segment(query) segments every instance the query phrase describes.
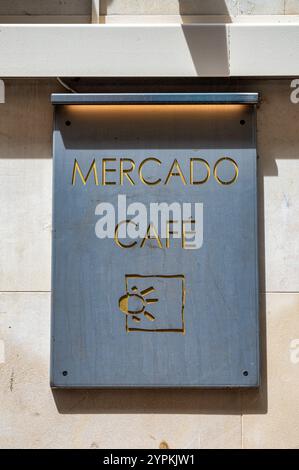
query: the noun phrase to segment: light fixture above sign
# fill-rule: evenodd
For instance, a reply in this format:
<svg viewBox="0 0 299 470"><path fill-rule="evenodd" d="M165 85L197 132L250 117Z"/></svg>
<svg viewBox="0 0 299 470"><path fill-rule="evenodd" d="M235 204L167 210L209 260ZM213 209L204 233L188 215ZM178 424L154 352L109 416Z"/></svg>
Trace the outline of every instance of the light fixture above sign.
<svg viewBox="0 0 299 470"><path fill-rule="evenodd" d="M52 304L52 352L51 383L53 387L73 388L134 387L257 387L259 383L259 345L257 211L255 115L258 93L162 93L122 94L54 94L51 101L55 106L54 144Z"/></svg>
<svg viewBox="0 0 299 470"><path fill-rule="evenodd" d="M141 93L72 93L64 94L58 93L54 93L51 98L52 104L56 105L71 104L81 105L94 104L115 104L119 105L124 104L142 104L146 105L155 104L183 104L181 105L191 104L257 104L259 100L259 93Z"/></svg>

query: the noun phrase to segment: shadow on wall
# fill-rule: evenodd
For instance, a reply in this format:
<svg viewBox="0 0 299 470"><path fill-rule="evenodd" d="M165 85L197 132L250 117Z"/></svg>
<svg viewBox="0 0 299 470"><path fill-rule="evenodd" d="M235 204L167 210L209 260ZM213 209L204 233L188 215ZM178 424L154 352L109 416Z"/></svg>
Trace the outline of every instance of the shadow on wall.
<svg viewBox="0 0 299 470"><path fill-rule="evenodd" d="M226 24L231 22L230 15L225 0L216 0L212 2L207 0L178 0L179 4L180 14L182 18L182 29L192 60L194 67L194 75L199 77L218 76L224 77L229 75L229 55ZM199 28L194 24L190 23L189 17L184 18L185 15L214 15L221 16L215 25L215 18L212 25L207 18L206 24Z"/></svg>
<svg viewBox="0 0 299 470"><path fill-rule="evenodd" d="M217 15L224 16L229 15L229 10L226 4L232 1L230 0L212 0L214 1L208 0L177 0L179 5L180 13L182 15ZM237 1L234 2L237 4Z"/></svg>
<svg viewBox="0 0 299 470"><path fill-rule="evenodd" d="M157 1L149 7L144 6L148 3L144 0L141 3L135 2L132 5L128 4L129 14L135 15L142 14L146 15L151 14L153 15L158 14L171 14L178 13L182 15L218 15L225 16L229 14L229 9L226 4L228 3L232 4L232 8L237 9L238 0L184 0L176 0L177 8L175 8L175 2L173 2L173 6L169 4L169 11L166 7L162 9L160 4L163 4L163 0ZM110 14L109 7L112 6L115 0L101 0L100 5L100 15L105 15ZM126 15L120 8L120 11L113 11L113 14Z"/></svg>
<svg viewBox="0 0 299 470"><path fill-rule="evenodd" d="M208 0L179 0L180 14L182 18L182 28L194 67L194 75L200 77L225 77L229 76L229 52L228 48L226 23L231 23L231 18L225 0L216 0L212 2ZM190 22L190 17L184 15L203 15L208 17L204 24L200 29ZM215 24L215 18L213 18L213 24L210 23L209 15L215 15L221 17L217 19L217 24Z"/></svg>
<svg viewBox="0 0 299 470"><path fill-rule="evenodd" d="M215 0L212 2L209 0L177 0L178 6L178 12L181 16L182 29L193 65L192 75L202 77L216 76L224 77L229 76L229 55L227 37L227 29L226 24L231 22L229 11L225 0ZM109 14L109 6L112 5L114 0L102 0L100 10L100 14L104 16ZM200 29L195 23L197 21L191 17L195 15L203 16L200 21L204 23ZM132 10L130 14L141 14L140 10L137 6L136 10ZM149 11L153 14L159 13L159 9L155 12L154 7ZM214 16L212 19L208 17ZM216 20L215 16L218 16Z"/></svg>

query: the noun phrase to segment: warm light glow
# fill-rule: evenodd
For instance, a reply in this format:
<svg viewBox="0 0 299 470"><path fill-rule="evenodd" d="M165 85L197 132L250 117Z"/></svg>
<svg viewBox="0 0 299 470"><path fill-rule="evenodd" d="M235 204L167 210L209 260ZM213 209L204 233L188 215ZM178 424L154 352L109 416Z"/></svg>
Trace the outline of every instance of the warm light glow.
<svg viewBox="0 0 299 470"><path fill-rule="evenodd" d="M243 110L250 106L249 104L200 104L194 103L196 104L80 104L62 105L72 112L102 112L126 112L129 110L132 112L146 112L150 113L154 111L163 112L177 111L184 112L189 111L204 112L215 111L217 108L222 111L228 111L230 112Z"/></svg>

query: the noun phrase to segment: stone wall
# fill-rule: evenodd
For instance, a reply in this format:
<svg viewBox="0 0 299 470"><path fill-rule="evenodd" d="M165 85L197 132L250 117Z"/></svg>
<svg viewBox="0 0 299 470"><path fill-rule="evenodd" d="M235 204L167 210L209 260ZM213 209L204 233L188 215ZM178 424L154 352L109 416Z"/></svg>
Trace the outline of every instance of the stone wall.
<svg viewBox="0 0 299 470"><path fill-rule="evenodd" d="M241 15L290 15L299 14L299 0L191 0L100 0L101 4L101 13L111 15L169 15L173 14L192 15L230 15L234 16ZM34 0L1 0L0 9L0 15L18 15L30 17L46 15L61 15L82 16L91 14L91 0L41 0L37 2Z"/></svg>

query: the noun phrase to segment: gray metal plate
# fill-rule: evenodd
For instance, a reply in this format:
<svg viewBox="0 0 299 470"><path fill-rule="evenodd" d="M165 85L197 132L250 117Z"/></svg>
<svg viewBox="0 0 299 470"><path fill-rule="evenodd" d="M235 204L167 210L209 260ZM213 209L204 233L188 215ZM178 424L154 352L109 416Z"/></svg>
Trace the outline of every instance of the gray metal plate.
<svg viewBox="0 0 299 470"><path fill-rule="evenodd" d="M251 105L87 105L61 105L55 107L54 147L52 305L52 351L51 384L55 387L253 387L259 386L259 340L257 250L257 195L256 172L255 107ZM147 205L152 202L203 202L203 246L196 250L185 250L177 240L167 249L164 241L162 249L150 241L142 249L139 243L131 249L119 248L113 239L98 239L95 234L95 207L100 202L107 201L116 204L118 194L126 194L128 203L138 201ZM151 288L156 289L148 297L158 297L158 302L149 305L148 309L156 319L152 322L143 317L138 324L119 310L119 299L133 287L137 287L139 292ZM122 185L101 185L101 162L103 158L116 158L115 172L107 174L108 180L118 182L118 162L121 157L135 160L136 168L132 174L135 182L134 187L126 180ZM137 167L143 159L156 156L163 164L147 166L147 178L165 180L173 160L177 159L186 178L186 186L179 177L173 177L168 185L145 186L138 177ZM220 185L213 175L214 164L222 157L232 158L238 166L238 178L232 185ZM203 158L210 164L211 172L209 180L201 185L189 185L189 158ZM85 176L94 158L98 169L99 185L95 185L92 173L85 186L77 175L76 185L72 185L74 158L78 161ZM231 179L231 167L224 164L218 175L224 180Z"/></svg>

